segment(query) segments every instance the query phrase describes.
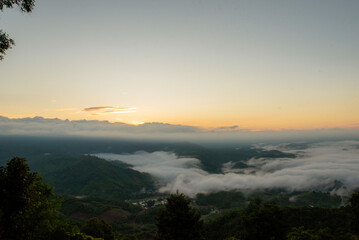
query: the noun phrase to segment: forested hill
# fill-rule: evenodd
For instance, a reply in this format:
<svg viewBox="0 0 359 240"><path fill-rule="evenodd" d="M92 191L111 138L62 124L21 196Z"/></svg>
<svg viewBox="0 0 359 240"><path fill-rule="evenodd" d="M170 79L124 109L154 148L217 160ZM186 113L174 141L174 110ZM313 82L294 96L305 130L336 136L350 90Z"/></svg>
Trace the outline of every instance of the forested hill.
<svg viewBox="0 0 359 240"><path fill-rule="evenodd" d="M131 169L127 165L116 162L111 162L96 157L83 155L57 154L48 153L40 155L29 157L29 165L32 171L40 172L44 179L44 182L54 186L56 193L67 194L78 196L100 196L103 198L109 198L126 199L134 196L144 190L154 190L154 182L151 176L145 173L141 173Z"/></svg>
<svg viewBox="0 0 359 240"><path fill-rule="evenodd" d="M220 173L224 163L233 162L235 168L247 168L246 161L252 158L259 158L263 157L270 158L295 158L295 154L286 153L276 150L267 150L259 148L254 148L248 145L241 145L236 148L210 148L187 142L169 142L147 141L137 141L121 139L78 138L40 137L18 136L0 136L0 165L4 165L8 159L14 156L26 157L30 160L35 156L37 157L46 153L64 153L74 155L78 155L98 153L133 153L137 151L145 151L149 152L160 151L173 152L182 157L195 157L201 161L202 169L210 173Z"/></svg>

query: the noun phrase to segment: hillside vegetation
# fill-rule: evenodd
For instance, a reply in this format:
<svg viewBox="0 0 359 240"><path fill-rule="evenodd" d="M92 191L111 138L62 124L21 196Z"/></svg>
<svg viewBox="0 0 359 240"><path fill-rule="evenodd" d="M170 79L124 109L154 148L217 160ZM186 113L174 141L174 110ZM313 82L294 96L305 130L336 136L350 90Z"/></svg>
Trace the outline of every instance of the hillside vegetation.
<svg viewBox="0 0 359 240"><path fill-rule="evenodd" d="M54 187L56 193L73 195L78 196L100 196L103 198L126 199L140 195L143 190L154 190L154 181L150 175L130 169L127 165L116 162L112 162L91 156L67 154L44 154L30 157L29 164L32 170L41 173L45 182Z"/></svg>

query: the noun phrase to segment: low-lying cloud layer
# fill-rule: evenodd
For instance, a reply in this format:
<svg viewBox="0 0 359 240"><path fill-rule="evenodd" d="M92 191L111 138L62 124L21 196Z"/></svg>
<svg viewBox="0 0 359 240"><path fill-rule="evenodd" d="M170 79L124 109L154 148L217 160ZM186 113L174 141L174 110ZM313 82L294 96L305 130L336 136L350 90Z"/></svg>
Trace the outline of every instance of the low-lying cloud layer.
<svg viewBox="0 0 359 240"><path fill-rule="evenodd" d="M223 127L211 130L207 130L192 126L170 124L154 122L137 125L133 125L122 123L111 123L107 121L87 120L74 120L48 119L40 117L12 119L0 116L0 135L20 135L55 136L75 136L98 137L123 138L146 140L146 139L155 140L189 141L202 144L214 144L217 146L220 144L239 143L270 142L275 141L279 142L288 141L296 141L332 139L340 140L355 139L359 140L359 128L345 129L324 129L302 130L262 131L258 131L254 132L249 130L241 129L237 126ZM125 107L93 107L84 109L91 114L102 114L125 111L135 111L135 109Z"/></svg>
<svg viewBox="0 0 359 240"><path fill-rule="evenodd" d="M53 136L76 136L99 137L111 137L127 138L150 139L158 139L171 138L171 134L176 134L177 138L182 134L195 133L201 130L197 129L199 128L188 126L160 123L147 123L140 125L132 125L118 122L116 123L111 123L107 121L87 120L73 120L49 119L40 117L12 119L10 118L0 116L0 135L20 135ZM99 107L102 109L94 108L87 109L89 112L106 111L111 111L114 109L108 110L104 110L109 107Z"/></svg>
<svg viewBox="0 0 359 240"><path fill-rule="evenodd" d="M119 160L132 165L133 169L151 174L160 180L163 185L160 189L161 192L174 192L178 190L190 196L193 196L198 193L208 193L226 190L253 190L278 188L285 189L289 191L302 190L306 190L329 191L336 194L343 195L359 187L359 141L343 141L341 142L331 142L315 144L304 150L286 150L299 156L294 159L281 158L273 159L267 159L265 158L249 160L248 164L250 168L245 170L240 173L228 170L230 164L226 164L227 168L227 172L223 174L210 174L200 169L199 160L194 158L180 158L173 153L165 152L139 152L130 155L122 154L112 154L106 153L96 154L96 156L109 160Z"/></svg>

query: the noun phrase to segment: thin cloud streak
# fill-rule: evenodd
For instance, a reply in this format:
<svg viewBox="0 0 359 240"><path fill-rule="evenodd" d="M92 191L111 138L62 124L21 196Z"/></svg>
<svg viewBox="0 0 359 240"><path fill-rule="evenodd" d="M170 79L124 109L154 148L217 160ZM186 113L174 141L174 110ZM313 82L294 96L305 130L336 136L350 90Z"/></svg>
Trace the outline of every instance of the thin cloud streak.
<svg viewBox="0 0 359 240"><path fill-rule="evenodd" d="M113 114L119 114L128 113L132 113L136 112L136 107L126 107L108 106L101 106L97 107L91 107L85 108L81 111L88 112L92 115L96 115Z"/></svg>
<svg viewBox="0 0 359 240"><path fill-rule="evenodd" d="M56 111L60 112L75 111L78 109L74 108L58 108L60 109L56 109Z"/></svg>

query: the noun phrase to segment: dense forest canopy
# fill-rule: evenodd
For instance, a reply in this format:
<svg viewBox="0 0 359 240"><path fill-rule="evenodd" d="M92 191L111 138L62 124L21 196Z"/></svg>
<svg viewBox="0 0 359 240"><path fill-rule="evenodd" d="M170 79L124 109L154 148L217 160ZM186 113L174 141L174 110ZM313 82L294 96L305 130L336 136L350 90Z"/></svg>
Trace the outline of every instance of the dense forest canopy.
<svg viewBox="0 0 359 240"><path fill-rule="evenodd" d="M348 205L338 208L308 207L282 207L273 202L263 202L258 199L252 199L245 206L229 211L224 211L210 218L206 218L193 200L179 193L168 196L164 205L156 208L145 210L149 215L144 218L143 211L128 203L119 204L117 200L104 202L99 199L94 199L97 205L102 201L106 209L113 206L132 212L138 227L129 232L122 228L122 232L117 230L119 225L111 225L96 217L86 219L88 221L76 222L66 212L82 203L63 198L65 208L61 208L61 199L54 197L52 189L49 185L44 184L40 175L35 172L31 172L26 159L16 157L7 162L6 166L0 168L0 239L82 239L101 238L106 240L127 239L204 239L212 240L227 239L257 240L274 239L292 240L301 239L354 239L359 239L358 233L359 205L359 193L352 193ZM152 230L139 227L147 222L154 222ZM97 216L106 219L103 214ZM90 201L84 199L79 201Z"/></svg>

